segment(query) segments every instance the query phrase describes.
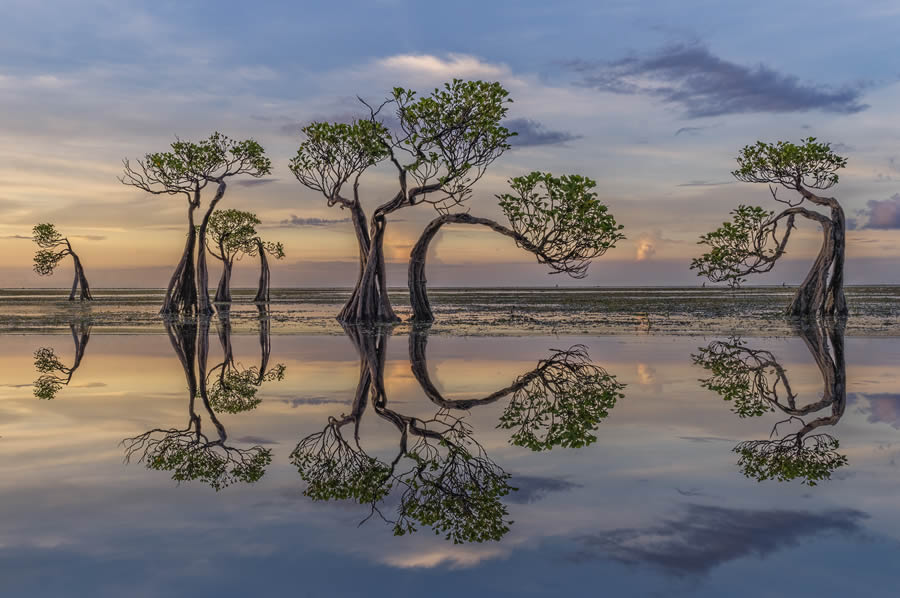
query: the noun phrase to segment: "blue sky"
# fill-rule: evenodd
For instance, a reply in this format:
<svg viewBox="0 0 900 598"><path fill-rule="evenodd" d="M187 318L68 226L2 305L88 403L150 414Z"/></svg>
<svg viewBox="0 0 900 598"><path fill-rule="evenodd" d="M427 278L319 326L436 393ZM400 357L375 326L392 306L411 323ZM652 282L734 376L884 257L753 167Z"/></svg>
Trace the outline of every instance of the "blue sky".
<svg viewBox="0 0 900 598"><path fill-rule="evenodd" d="M0 35L0 244L11 260L0 266L2 286L62 285L30 275L28 234L33 223L53 219L66 233L83 235L86 266L96 271L99 285L162 284L179 251L184 207L172 200L153 200L117 183L121 159L163 149L176 136L201 139L214 130L261 141L276 165L269 184L232 188L223 207L252 208L286 245L289 260L277 266L275 285L337 284L353 278L355 246L345 215L294 181L285 165L299 143L298 127L314 119L344 119L359 113L355 95L378 100L395 84L425 91L451 77L500 80L515 99L510 114L520 145L501 159L476 190L472 212L499 216L493 194L504 190L505 179L534 169L582 173L598 180L600 194L625 228L629 238L595 264L584 284L693 283L698 280L687 269L698 236L720 224L736 204L770 202L766 188L734 183L729 174L737 150L756 139L796 141L811 134L830 142L851 160L835 192L858 227L850 234L848 278L853 282L900 282L900 269L877 260L899 256L896 228L900 227L900 69L894 57L900 54L900 9L892 2L723 3L719 2L343 2L339 3L51 2L7 0ZM477 284L486 282L548 284L561 283L516 249L486 232L455 229L441 234L432 261L436 283ZM434 215L423 208L398 214L388 239L388 260L401 265L422 226ZM763 282L794 281L818 246L816 230L801 231L789 263ZM364 202L373 207L390 189L390 178L375 171L364 186Z"/></svg>

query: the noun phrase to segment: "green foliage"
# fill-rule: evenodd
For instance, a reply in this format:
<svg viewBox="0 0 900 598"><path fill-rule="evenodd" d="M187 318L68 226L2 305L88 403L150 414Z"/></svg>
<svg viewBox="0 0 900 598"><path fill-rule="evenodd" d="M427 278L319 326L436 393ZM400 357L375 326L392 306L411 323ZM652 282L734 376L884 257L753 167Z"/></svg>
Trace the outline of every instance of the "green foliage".
<svg viewBox="0 0 900 598"><path fill-rule="evenodd" d="M711 377L700 380L701 386L718 394L726 401L731 402L733 411L741 417L756 417L774 410L773 404L778 402L778 384L784 385L786 393L790 394L783 371L769 351L751 351L741 338L733 338L726 342L713 342L692 357L694 364L701 366L711 373ZM770 382L770 377L776 381Z"/></svg>
<svg viewBox="0 0 900 598"><path fill-rule="evenodd" d="M700 237L698 244L710 246L710 250L698 258L693 259L690 268L698 271L698 276L704 276L714 282L726 282L733 288L739 287L746 279L746 274L766 270L780 255L780 247L767 247L767 240L772 237L771 226L778 226L770 221L774 213L759 207L741 205L731 212L733 220L725 223L718 229Z"/></svg>
<svg viewBox="0 0 900 598"><path fill-rule="evenodd" d="M623 396L624 384L618 382L615 377L590 362L583 347L577 347L564 352L560 352L538 366L537 371L526 375L529 382L515 391L499 420L498 428L515 431L511 438L511 444L529 448L534 451L550 450L555 447L578 448L590 445L597 439L593 432Z"/></svg>
<svg viewBox="0 0 900 598"><path fill-rule="evenodd" d="M368 168L383 160L388 156L390 133L384 125L374 120L357 120L350 124L340 123L314 122L302 128L304 138L289 165L292 172L299 181L309 188L322 192L329 200L329 206L337 201L342 186L351 177L359 175Z"/></svg>
<svg viewBox="0 0 900 598"><path fill-rule="evenodd" d="M801 144L779 141L773 144L760 141L744 147L737 158L738 168L731 173L738 179L745 182L777 184L796 191L801 187L826 189L837 183L839 179L838 170L846 166L847 160L833 152L829 143L819 143L814 136L802 140Z"/></svg>
<svg viewBox="0 0 900 598"><path fill-rule="evenodd" d="M249 411L257 407L263 400L257 396L259 388L265 382L283 380L286 367L282 364L277 364L262 376L255 366L244 370L226 369L221 376L215 378L209 392L209 403L214 411L234 414Z"/></svg>
<svg viewBox="0 0 900 598"><path fill-rule="evenodd" d="M847 457L837 452L839 441L825 433L806 437L794 434L779 440L759 441L749 441L741 443L733 449L739 456L739 466L744 476L762 481L767 480L788 481L799 479L803 485L815 486L820 481L829 480L834 471L848 463Z"/></svg>
<svg viewBox="0 0 900 598"><path fill-rule="evenodd" d="M262 223L254 213L232 209L214 211L208 220L207 235L207 245L214 256L229 262L242 254L247 254L253 251L256 244L257 232L255 226Z"/></svg>
<svg viewBox="0 0 900 598"><path fill-rule="evenodd" d="M218 491L236 482L252 483L257 481L265 474L265 469L271 462L271 451L257 446L246 450L226 447L219 443L208 443L177 433L165 435L161 440L154 444L149 452L144 458L146 465L149 469L172 472L172 480L179 481L198 480L207 484Z"/></svg>
<svg viewBox="0 0 900 598"><path fill-rule="evenodd" d="M70 371L60 360L55 353L54 349L49 347L41 347L34 352L34 367L42 375L37 378L33 384L33 393L36 398L44 400L51 400L67 382L67 378L62 377L57 374L61 373L67 376Z"/></svg>
<svg viewBox="0 0 900 598"><path fill-rule="evenodd" d="M52 223L42 223L33 227L32 238L39 248L34 257L33 264L33 270L38 274L43 276L52 274L59 263L67 256L71 254L71 249L66 238L60 234Z"/></svg>
<svg viewBox="0 0 900 598"><path fill-rule="evenodd" d="M259 254L260 248L267 254L275 259L282 260L285 256L284 247L281 242L275 242L263 241L258 237L253 240L254 242L246 252L248 256L257 257Z"/></svg>
<svg viewBox="0 0 900 598"><path fill-rule="evenodd" d="M604 253L625 237L620 231L624 228L598 199L595 190L596 182L580 175L563 175L559 177L536 171L526 175L510 179L509 183L514 193L498 195L500 205L515 232L521 237L519 246L537 253L540 262L548 264L555 272L565 272L576 278L585 277L589 260Z"/></svg>

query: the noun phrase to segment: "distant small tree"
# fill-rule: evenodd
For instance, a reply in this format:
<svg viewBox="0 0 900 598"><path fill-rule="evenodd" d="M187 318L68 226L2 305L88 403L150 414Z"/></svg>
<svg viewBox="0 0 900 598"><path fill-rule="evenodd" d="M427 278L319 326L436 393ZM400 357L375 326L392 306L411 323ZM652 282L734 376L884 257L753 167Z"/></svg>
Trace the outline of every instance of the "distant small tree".
<svg viewBox="0 0 900 598"><path fill-rule="evenodd" d="M91 321L80 321L76 330L76 323L70 323L69 325L74 344L74 358L71 366L64 365L52 347L39 347L34 354L34 367L40 375L33 383L33 393L36 398L47 400L53 399L62 388L69 385L76 371L80 366L84 356L85 350L90 338L91 326Z"/></svg>
<svg viewBox="0 0 900 598"><path fill-rule="evenodd" d="M268 303L270 300L270 291L271 281L270 270L267 256L270 256L278 260L284 259L285 255L283 244L279 242L275 242L263 241L258 235L253 241L250 248L247 253L250 256L258 256L260 260L260 272L257 295L253 298L255 303Z"/></svg>
<svg viewBox="0 0 900 598"><path fill-rule="evenodd" d="M215 211L210 217L205 240L209 254L223 262L223 270L214 300L216 302L231 302L230 284L233 265L235 260L251 252L255 247L255 241L257 234L255 226L261 223L258 217L253 213L231 209Z"/></svg>
<svg viewBox="0 0 900 598"><path fill-rule="evenodd" d="M846 223L843 209L835 198L817 195L810 189L825 190L836 184L839 179L838 170L846 166L847 160L832 151L830 144L817 142L816 138L810 136L799 145L782 141L774 143L759 142L744 147L737 158L738 166L731 174L741 182L768 183L773 200L789 206L779 213L761 208L742 205L732 212L734 218L718 229L701 237L699 243L710 247L710 251L693 260L691 267L714 282L728 282L733 288L743 283L748 275L771 271L777 260L784 255L791 232L795 227L795 217L800 216L819 224L823 233L823 244L811 269L797 291L787 311L790 316L847 316L848 310L843 288L844 278ZM777 196L779 186L798 193L800 197L783 199ZM802 206L805 201L828 208L831 214L826 215Z"/></svg>
<svg viewBox="0 0 900 598"><path fill-rule="evenodd" d="M73 301L80 286L80 300L93 300L80 258L74 251L69 240L56 230L55 225L48 223L42 223L33 227L33 240L39 248L34 257L34 271L40 275L45 276L53 274L58 264L67 256L71 256L74 263L75 274L69 300Z"/></svg>
<svg viewBox="0 0 900 598"><path fill-rule="evenodd" d="M535 255L539 263L549 266L553 273L565 273L574 278L584 278L591 259L602 255L625 236L620 231L624 228L598 199L594 189L596 181L577 175L564 175L556 177L549 173L533 172L527 175L510 179L509 183L513 192L497 196L501 208L510 223L509 227L487 218L476 217L466 213L444 214L434 219L424 230L411 252L408 275L410 302L413 309L412 320L418 322L432 322L434 318L427 294L425 270L428 249L431 241L445 224L471 224L485 226L514 240L519 247Z"/></svg>
<svg viewBox="0 0 900 598"><path fill-rule="evenodd" d="M208 273L204 240L211 216L226 190L226 180L232 176L247 175L258 178L271 173L271 162L260 145L252 139L238 141L216 132L207 139L197 142L177 140L171 144L171 151L148 154L134 165L124 159L124 174L119 180L123 183L153 194L183 195L188 200L188 222L187 239L182 256L171 278L160 314L209 314L213 313L208 290ZM210 201L199 226L195 224L194 213L201 203L201 192L211 183L216 185L215 195ZM200 248L196 247L198 234L201 241ZM195 268L194 251L197 252Z"/></svg>

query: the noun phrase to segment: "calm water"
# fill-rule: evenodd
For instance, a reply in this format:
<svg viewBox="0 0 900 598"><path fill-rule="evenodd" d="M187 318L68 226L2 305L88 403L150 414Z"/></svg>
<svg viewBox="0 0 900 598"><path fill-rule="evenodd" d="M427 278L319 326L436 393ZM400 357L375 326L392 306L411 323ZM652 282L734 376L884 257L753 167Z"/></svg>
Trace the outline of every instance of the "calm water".
<svg viewBox="0 0 900 598"><path fill-rule="evenodd" d="M900 338L844 335L840 327L816 327L780 338L643 335L428 336L406 330L392 334L272 334L266 319L233 333L223 321L154 329L140 334L110 334L81 317L61 334L2 335L0 360L0 583L2 596L346 596L617 595L755 596L896 595L900 531Z"/></svg>

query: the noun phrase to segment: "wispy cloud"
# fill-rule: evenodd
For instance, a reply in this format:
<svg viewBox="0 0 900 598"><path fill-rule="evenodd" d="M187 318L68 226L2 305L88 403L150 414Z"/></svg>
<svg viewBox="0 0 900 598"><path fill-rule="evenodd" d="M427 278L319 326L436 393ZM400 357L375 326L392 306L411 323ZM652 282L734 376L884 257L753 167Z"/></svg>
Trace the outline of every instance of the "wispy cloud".
<svg viewBox="0 0 900 598"><path fill-rule="evenodd" d="M563 144L584 137L570 132L549 129L537 121L525 118L517 118L505 121L503 125L511 131L515 132L516 136L510 139L510 143L515 147L543 146Z"/></svg>
<svg viewBox="0 0 900 598"><path fill-rule="evenodd" d="M281 180L277 178L252 178L250 179L241 179L234 182L235 185L243 187L256 187L265 185L273 183Z"/></svg>
<svg viewBox="0 0 900 598"><path fill-rule="evenodd" d="M700 180L693 180L688 182L679 184L676 186L681 187L696 187L717 186L733 184L733 181L721 181L717 182Z"/></svg>
<svg viewBox="0 0 900 598"><path fill-rule="evenodd" d="M867 218L867 221L862 226L862 228L873 229L900 229L900 192L884 200L869 200L865 208L859 213Z"/></svg>
<svg viewBox="0 0 900 598"><path fill-rule="evenodd" d="M801 82L796 76L781 73L765 65L748 66L728 61L712 54L707 47L697 44L675 44L648 55L631 57L612 62L570 61L567 66L582 77L578 84L603 91L624 94L643 94L659 98L663 102L680 106L688 119L742 113L782 113L818 110L835 113L852 114L868 108L861 102L862 86L844 86L837 89L824 85Z"/></svg>
<svg viewBox="0 0 900 598"><path fill-rule="evenodd" d="M305 218L299 217L295 215L291 215L291 217L280 222L280 226L287 227L326 227L350 222L350 218L336 219L326 219L315 217Z"/></svg>

